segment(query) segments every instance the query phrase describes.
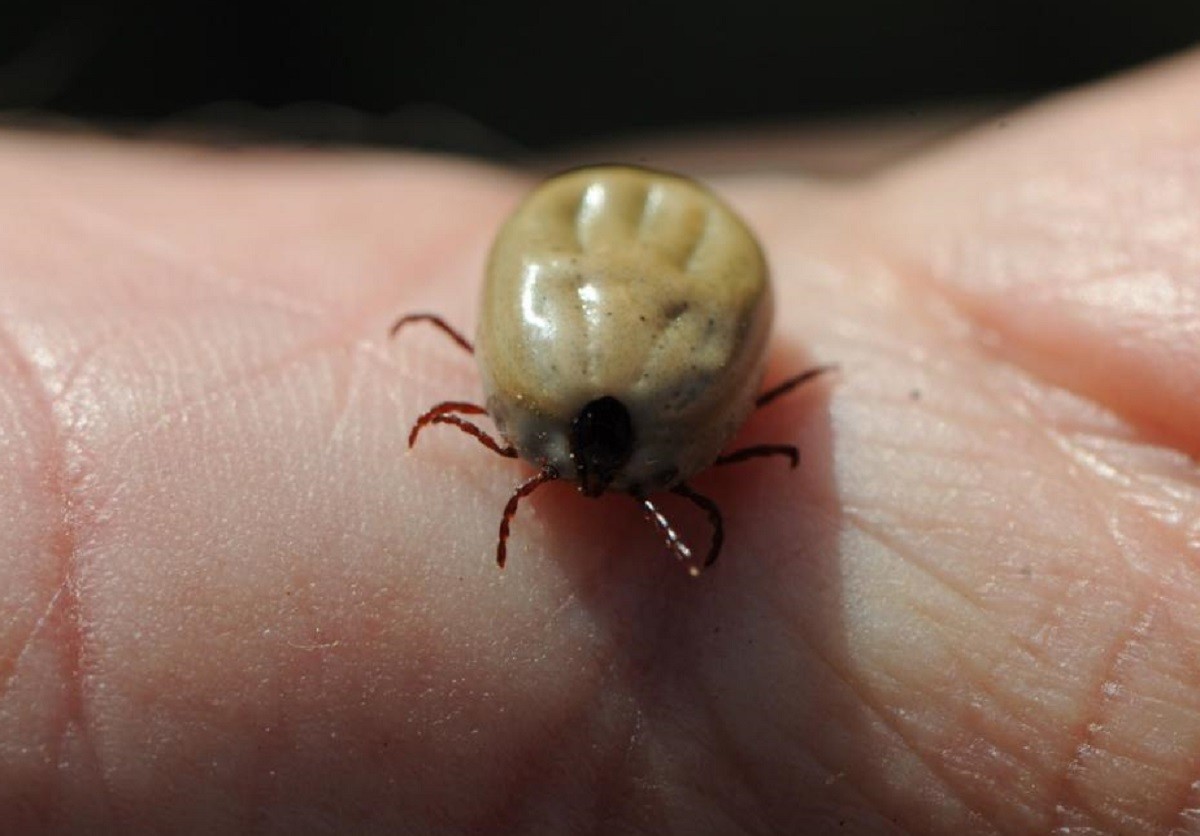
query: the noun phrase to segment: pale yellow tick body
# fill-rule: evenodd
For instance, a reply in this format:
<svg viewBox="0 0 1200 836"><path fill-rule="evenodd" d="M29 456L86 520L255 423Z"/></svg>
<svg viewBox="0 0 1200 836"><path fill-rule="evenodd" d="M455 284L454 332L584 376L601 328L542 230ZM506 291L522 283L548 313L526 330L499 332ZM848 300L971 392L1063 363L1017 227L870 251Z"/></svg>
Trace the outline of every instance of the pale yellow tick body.
<svg viewBox="0 0 1200 836"><path fill-rule="evenodd" d="M607 489L647 493L668 488L710 466L752 409L761 381L773 310L766 260L751 231L726 204L698 183L681 177L634 168L587 168L553 178L532 193L501 228L491 252L483 292L476 346L488 411L502 434L529 462L554 467L563 479L578 478L569 440L571 424L586 404L609 395L629 411L635 442L630 458L614 475Z"/></svg>

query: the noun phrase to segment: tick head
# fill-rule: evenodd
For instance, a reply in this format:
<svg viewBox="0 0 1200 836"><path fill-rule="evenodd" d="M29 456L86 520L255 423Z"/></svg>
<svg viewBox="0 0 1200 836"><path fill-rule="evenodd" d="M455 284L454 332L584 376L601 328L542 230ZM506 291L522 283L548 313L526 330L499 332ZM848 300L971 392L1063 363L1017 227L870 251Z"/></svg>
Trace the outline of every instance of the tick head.
<svg viewBox="0 0 1200 836"><path fill-rule="evenodd" d="M572 421L569 440L570 450L581 492L590 497L596 497L604 492L619 474L633 453L635 436L629 411L622 402L612 396L605 396L586 403Z"/></svg>

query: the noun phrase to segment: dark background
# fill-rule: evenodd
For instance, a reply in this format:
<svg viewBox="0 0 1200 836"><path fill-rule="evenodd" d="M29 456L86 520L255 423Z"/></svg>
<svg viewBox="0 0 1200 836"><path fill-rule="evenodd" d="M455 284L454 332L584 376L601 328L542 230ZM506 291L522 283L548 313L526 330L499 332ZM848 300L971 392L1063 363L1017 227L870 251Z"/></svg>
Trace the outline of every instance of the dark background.
<svg viewBox="0 0 1200 836"><path fill-rule="evenodd" d="M226 1L0 2L0 108L12 120L77 120L115 130L181 130L296 141L404 145L503 156L644 130L785 121L985 100L1010 101L1108 74L1200 41L1200 2L973 2L966 0L875 0L832 2L753 0L630 3L426 0L422 2L250 3Z"/></svg>

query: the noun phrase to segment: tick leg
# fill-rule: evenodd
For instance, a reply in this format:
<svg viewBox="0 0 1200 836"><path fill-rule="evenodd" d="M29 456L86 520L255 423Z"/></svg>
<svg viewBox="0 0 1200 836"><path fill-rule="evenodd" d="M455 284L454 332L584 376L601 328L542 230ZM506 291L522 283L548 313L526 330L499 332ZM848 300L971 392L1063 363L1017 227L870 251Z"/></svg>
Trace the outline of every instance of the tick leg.
<svg viewBox="0 0 1200 836"><path fill-rule="evenodd" d="M709 498L696 492L685 484L681 483L672 488L673 492L688 499L707 513L713 532L709 552L704 563L704 569L710 566L717 560L723 545L724 536L722 515L719 508L715 502ZM698 575L700 571L694 567L690 570L693 575Z"/></svg>
<svg viewBox="0 0 1200 836"><path fill-rule="evenodd" d="M652 522L663 536L668 547L680 561L691 561L693 557L691 549L687 546L666 517L648 498L635 496L634 500L638 503L647 519ZM688 569L694 574L699 574L693 568Z"/></svg>
<svg viewBox="0 0 1200 836"><path fill-rule="evenodd" d="M724 538L722 517L718 506L709 498L697 493L685 485L681 484L673 488L673 492L690 500L706 512L713 529L713 534L709 552L703 565L705 569L716 560L721 550ZM680 561L693 561L693 552L685 543L662 512L646 497L633 497L642 508L645 515L658 529L666 541L667 545ZM687 570L693 576L699 575L702 569L693 563Z"/></svg>
<svg viewBox="0 0 1200 836"><path fill-rule="evenodd" d="M450 325L441 317L435 314L427 313L416 313L403 316L392 325L389 331L389 337L394 338L398 331L405 326L413 322L424 321L430 322L449 336L460 346L470 354L474 353L473 344L458 331Z"/></svg>
<svg viewBox="0 0 1200 836"><path fill-rule="evenodd" d="M758 396L755 402L755 409L761 408L804 383L820 375L837 370L838 365L826 365L810 369L786 380Z"/></svg>
<svg viewBox="0 0 1200 836"><path fill-rule="evenodd" d="M437 405L418 418L410 433L408 443L410 448L414 445L418 435L423 428L431 424L447 424L455 426L475 438L487 447L502 456L514 458L519 454L512 446L501 447L500 443L477 426L457 416L463 414L475 415L486 414L486 408L466 402L444 402Z"/></svg>
<svg viewBox="0 0 1200 836"><path fill-rule="evenodd" d="M544 484L559 478L557 471L547 466L537 475L522 483L517 487L507 503L501 521L496 554L498 566L502 569L505 565L507 550L507 541L509 537L511 522L516 513L520 500L529 495L539 487Z"/></svg>
<svg viewBox="0 0 1200 836"><path fill-rule="evenodd" d="M773 456L787 456L793 469L798 466L800 456L798 448L792 445L768 444L763 444L743 448L720 456L715 460L714 465L726 465L741 462L753 458Z"/></svg>
<svg viewBox="0 0 1200 836"><path fill-rule="evenodd" d="M737 463L753 458L772 456L785 456L790 460L790 464L793 469L798 466L800 456L798 448L792 445L765 444L748 447L719 456L715 461L714 465L723 465ZM826 365L810 369L786 380L758 396L755 402L755 409L762 408L778 398L814 378L837 369L837 365Z"/></svg>

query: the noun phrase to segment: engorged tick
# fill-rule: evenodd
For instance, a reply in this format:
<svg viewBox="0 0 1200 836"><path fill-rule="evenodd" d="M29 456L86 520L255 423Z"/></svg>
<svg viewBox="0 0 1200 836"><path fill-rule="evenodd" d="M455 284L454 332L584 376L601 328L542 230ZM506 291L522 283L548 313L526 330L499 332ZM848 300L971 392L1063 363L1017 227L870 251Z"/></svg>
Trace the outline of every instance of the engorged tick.
<svg viewBox="0 0 1200 836"><path fill-rule="evenodd" d="M586 497L621 491L631 496L694 576L717 559L724 540L721 512L712 500L692 490L685 481L706 468L767 456L784 456L796 467L800 452L790 444L766 444L720 453L750 412L834 367L820 366L801 373L759 395L774 307L766 261L754 234L726 203L697 182L672 174L630 167L597 167L574 170L545 181L526 198L500 229L489 255L475 346L436 314L418 313L402 317L391 328L392 335L411 322L428 321L476 356L487 404L443 402L420 416L410 432L409 447L428 424L452 424L502 456L525 459L539 470L515 489L502 514L496 557L503 568L511 523L521 499L551 480L574 481ZM714 530L707 556L700 564L649 495L668 490L691 501L706 513ZM484 414L495 422L503 443L461 416Z"/></svg>

